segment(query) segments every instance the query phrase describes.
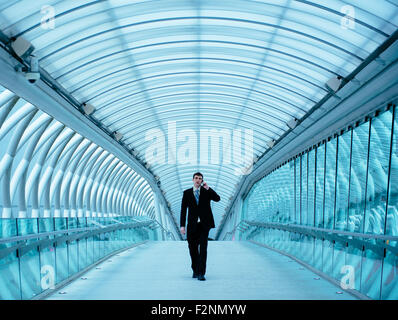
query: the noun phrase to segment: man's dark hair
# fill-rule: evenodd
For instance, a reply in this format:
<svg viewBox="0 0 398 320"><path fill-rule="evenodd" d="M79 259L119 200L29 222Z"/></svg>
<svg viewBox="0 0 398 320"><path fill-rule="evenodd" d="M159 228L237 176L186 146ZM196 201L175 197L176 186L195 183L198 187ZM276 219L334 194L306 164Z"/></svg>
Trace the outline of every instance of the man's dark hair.
<svg viewBox="0 0 398 320"><path fill-rule="evenodd" d="M195 176L201 176L203 180L203 175L199 172L197 172L193 174L193 180Z"/></svg>

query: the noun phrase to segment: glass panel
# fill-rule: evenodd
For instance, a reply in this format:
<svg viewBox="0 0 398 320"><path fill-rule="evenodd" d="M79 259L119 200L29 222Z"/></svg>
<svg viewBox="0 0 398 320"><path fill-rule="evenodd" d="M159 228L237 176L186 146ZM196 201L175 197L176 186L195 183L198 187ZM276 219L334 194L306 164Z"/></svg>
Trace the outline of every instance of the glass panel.
<svg viewBox="0 0 398 320"><path fill-rule="evenodd" d="M19 262L15 251L0 259L0 300L17 300L21 299L21 291L19 273Z"/></svg>
<svg viewBox="0 0 398 320"><path fill-rule="evenodd" d="M103 251L102 256L104 256L108 254L110 252L112 239L112 232L108 232L103 235Z"/></svg>
<svg viewBox="0 0 398 320"><path fill-rule="evenodd" d="M112 240L110 244L111 244L111 251L114 251L119 249L120 244L120 240L121 230L116 230L112 232Z"/></svg>
<svg viewBox="0 0 398 320"><path fill-rule="evenodd" d="M373 299L380 299L381 276L382 266L382 256L368 249L365 249L362 263L361 284L361 289L360 291L368 296Z"/></svg>
<svg viewBox="0 0 398 320"><path fill-rule="evenodd" d="M67 218L67 225L68 229L74 229L79 227L78 222L78 218Z"/></svg>
<svg viewBox="0 0 398 320"><path fill-rule="evenodd" d="M308 157L308 214L307 225L310 226L314 226L315 216L314 218L315 189L315 153L316 155L315 149L313 149L309 152Z"/></svg>
<svg viewBox="0 0 398 320"><path fill-rule="evenodd" d="M351 269L347 272L353 272L353 277L355 278L351 278L348 281L347 285L349 285L351 289L360 290L361 272L362 254L362 250L353 246L349 245L346 250L346 265Z"/></svg>
<svg viewBox="0 0 398 320"><path fill-rule="evenodd" d="M324 224L324 228L333 229L334 225L334 220L335 198L335 189L336 167L336 137L326 143L326 166L325 193Z"/></svg>
<svg viewBox="0 0 398 320"><path fill-rule="evenodd" d="M300 224L305 225L307 224L308 216L308 163L308 153L305 153L305 154L301 156L301 211Z"/></svg>
<svg viewBox="0 0 398 320"><path fill-rule="evenodd" d="M0 238L4 238L17 236L17 226L16 219L9 219L4 218L0 219ZM6 245L4 244L0 244L0 248L1 248Z"/></svg>
<svg viewBox="0 0 398 320"><path fill-rule="evenodd" d="M38 219L34 218L20 218L22 219L17 219L18 231L18 235L21 236L38 233Z"/></svg>
<svg viewBox="0 0 398 320"><path fill-rule="evenodd" d="M355 232L360 232L362 229L364 212L365 200L366 175L367 167L368 148L369 130L369 122L367 122L353 129L352 144L352 155L350 179L350 190L348 227L348 231Z"/></svg>
<svg viewBox="0 0 398 320"><path fill-rule="evenodd" d="M391 140L392 120L392 111L386 111L371 121L370 149L369 152L369 165L367 181L366 201L366 205L364 229L364 233L380 234L384 234L386 210L387 189Z"/></svg>
<svg viewBox="0 0 398 320"><path fill-rule="evenodd" d="M295 185L294 175L295 177L294 169L294 161L289 161L287 165L289 171L287 181L288 185L287 190L288 190L289 204L289 216L288 223L294 223L295 221L295 192L294 194L295 190L294 183Z"/></svg>
<svg viewBox="0 0 398 320"><path fill-rule="evenodd" d="M94 250L95 250L94 246L94 242L93 237L88 237L87 240L87 263L90 264L94 263L95 262L94 257Z"/></svg>
<svg viewBox="0 0 398 320"><path fill-rule="evenodd" d="M40 276L41 274L40 282L42 291L49 289L53 289L56 282L56 265L55 250L54 246L44 248L40 248Z"/></svg>
<svg viewBox="0 0 398 320"><path fill-rule="evenodd" d="M325 273L330 275L333 274L333 243L327 240L324 240L323 245L323 254L322 259L323 263L323 267L322 271Z"/></svg>
<svg viewBox="0 0 398 320"><path fill-rule="evenodd" d="M69 277L73 275L74 273L78 272L79 268L79 264L78 263L79 261L78 254L79 256L78 247L77 241L73 241L68 243L68 271Z"/></svg>
<svg viewBox="0 0 398 320"><path fill-rule="evenodd" d="M79 254L78 257L78 261L79 271L80 271L87 267L89 263L88 258L88 251L87 249L88 247L86 238L82 238L77 241L78 246L78 250Z"/></svg>
<svg viewBox="0 0 398 320"><path fill-rule="evenodd" d="M68 277L68 250L66 242L63 242L56 245L56 283L58 283L64 280Z"/></svg>
<svg viewBox="0 0 398 320"><path fill-rule="evenodd" d="M41 292L40 281L40 270L39 253L36 247L24 254L20 257L20 273L21 281L22 299L31 299L36 295Z"/></svg>
<svg viewBox="0 0 398 320"><path fill-rule="evenodd" d="M38 220L39 226L38 226L40 234L41 233L54 231L54 222L53 218L40 218Z"/></svg>
<svg viewBox="0 0 398 320"><path fill-rule="evenodd" d="M317 148L316 163L316 195L315 218L315 226L323 229L323 224L324 218L323 220L324 208L324 193L325 171L325 148L326 144L322 144Z"/></svg>
<svg viewBox="0 0 398 320"><path fill-rule="evenodd" d="M387 217L385 234L394 236L398 236L398 113L398 109L394 106L394 122L392 142L391 166L390 171L389 182L388 205Z"/></svg>
<svg viewBox="0 0 398 320"><path fill-rule="evenodd" d="M309 236L304 236L302 240L302 260L307 263L311 265L313 264L314 245L314 241L313 237Z"/></svg>
<svg viewBox="0 0 398 320"><path fill-rule="evenodd" d="M345 244L338 242L336 242L334 246L333 259L333 273L331 274L335 279L340 280L342 277L342 268L345 264Z"/></svg>
<svg viewBox="0 0 398 320"><path fill-rule="evenodd" d="M320 239L315 239L314 250L314 263L313 265L316 269L321 270L323 269L323 262L322 258L323 248L323 241Z"/></svg>
<svg viewBox="0 0 398 320"><path fill-rule="evenodd" d="M337 173L336 196L336 210L335 225L335 229L340 230L346 230L346 225L348 213L349 176L350 170L350 164L351 134L351 130L338 137L338 152Z"/></svg>
<svg viewBox="0 0 398 320"><path fill-rule="evenodd" d="M295 157L295 219L294 223L299 224L301 215L300 213L301 193L301 157L297 157L296 159Z"/></svg>
<svg viewBox="0 0 398 320"><path fill-rule="evenodd" d="M63 230L67 230L67 218L54 218L54 230L57 231Z"/></svg>
<svg viewBox="0 0 398 320"><path fill-rule="evenodd" d="M383 268L383 273L382 294L382 300L398 300L398 256L388 250L384 259Z"/></svg>
<svg viewBox="0 0 398 320"><path fill-rule="evenodd" d="M78 226L79 228L83 228L87 227L87 218L77 218L78 220Z"/></svg>
<svg viewBox="0 0 398 320"><path fill-rule="evenodd" d="M100 235L94 235L93 238L94 245L94 249L93 254L94 252L94 261L96 261L100 259L101 258L100 243Z"/></svg>

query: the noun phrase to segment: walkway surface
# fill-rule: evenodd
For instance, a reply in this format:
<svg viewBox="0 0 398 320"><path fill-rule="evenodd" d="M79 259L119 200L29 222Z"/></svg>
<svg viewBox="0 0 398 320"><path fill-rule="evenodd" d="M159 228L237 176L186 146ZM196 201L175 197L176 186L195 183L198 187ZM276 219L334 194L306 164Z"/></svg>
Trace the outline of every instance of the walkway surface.
<svg viewBox="0 0 398 320"><path fill-rule="evenodd" d="M227 241L209 241L206 280L202 281L192 278L187 241L160 242L148 242L123 252L105 261L89 271L84 275L47 298L49 300L202 300L294 300L355 300L353 296L345 292L341 294L336 293L342 290L324 279L314 280L320 277L285 256L268 249L249 242ZM67 292L61 295L57 292Z"/></svg>

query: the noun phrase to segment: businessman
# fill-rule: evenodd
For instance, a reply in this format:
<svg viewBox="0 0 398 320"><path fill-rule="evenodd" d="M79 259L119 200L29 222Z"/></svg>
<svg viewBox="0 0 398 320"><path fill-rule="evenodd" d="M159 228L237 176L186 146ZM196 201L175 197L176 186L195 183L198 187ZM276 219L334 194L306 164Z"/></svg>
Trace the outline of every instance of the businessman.
<svg viewBox="0 0 398 320"><path fill-rule="evenodd" d="M209 230L215 227L214 220L210 204L211 200L218 202L220 199L219 195L203 181L203 176L199 171L193 175L193 188L186 189L183 193L181 208L180 223L180 230L183 236L186 232L187 236L188 246L192 264L191 265L193 272L193 278L203 281L206 280L204 276L206 271L207 247ZM185 229L186 221L186 213L188 207L188 219L187 230Z"/></svg>

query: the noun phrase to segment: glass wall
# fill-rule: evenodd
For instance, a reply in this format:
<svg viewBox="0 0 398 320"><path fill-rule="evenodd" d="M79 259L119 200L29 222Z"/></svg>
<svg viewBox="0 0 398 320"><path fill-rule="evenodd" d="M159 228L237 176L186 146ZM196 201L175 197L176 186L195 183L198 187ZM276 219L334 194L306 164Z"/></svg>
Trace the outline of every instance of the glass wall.
<svg viewBox="0 0 398 320"><path fill-rule="evenodd" d="M324 188L325 172L325 148L326 144L324 143L315 149L316 153L316 173L315 171L316 179L315 184L316 188L315 191L316 195L315 206L315 227L323 228L323 224L324 218L324 200L325 192Z"/></svg>
<svg viewBox="0 0 398 320"><path fill-rule="evenodd" d="M387 236L398 236L398 155L397 114L395 105L368 118L360 124L339 133L297 156L273 171L255 184L244 200L245 214L244 219L254 224L241 235L243 239L257 240L292 254L336 279L341 280L347 270L352 270L354 280L352 284L354 289L374 299L398 299L398 249L397 240ZM286 226L292 227L296 225L305 226L307 231L315 227L325 234L330 230L353 233L351 238L360 239L362 245L336 241L319 236L309 236L309 232L301 234L284 229L279 230L272 226L272 232L263 226L252 234L255 222L278 222Z"/></svg>
<svg viewBox="0 0 398 320"><path fill-rule="evenodd" d="M159 231L156 225L151 225L154 221L144 216L140 217L88 218L52 218L46 219L36 218L0 219L0 226L5 233L0 233L0 300L10 300L31 299L40 294L56 289L56 285L80 272L84 272L86 268L116 251L126 248L146 240L157 240ZM77 228L75 236L71 237L67 234ZM22 236L31 236L30 239L21 240ZM67 231L61 235L59 231ZM24 244L18 247L18 243Z"/></svg>

